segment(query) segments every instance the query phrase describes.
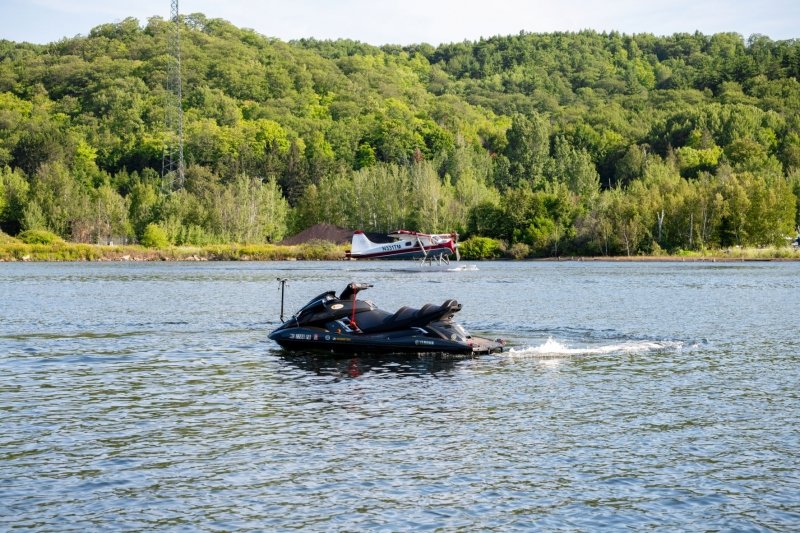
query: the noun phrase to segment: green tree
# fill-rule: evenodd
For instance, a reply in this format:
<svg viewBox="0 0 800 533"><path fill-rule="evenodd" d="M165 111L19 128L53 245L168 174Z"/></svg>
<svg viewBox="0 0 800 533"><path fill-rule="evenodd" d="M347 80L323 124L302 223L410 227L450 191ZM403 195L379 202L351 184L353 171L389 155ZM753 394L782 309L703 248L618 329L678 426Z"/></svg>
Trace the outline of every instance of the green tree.
<svg viewBox="0 0 800 533"><path fill-rule="evenodd" d="M259 179L241 175L224 189L217 205L220 213L220 232L226 240L237 242L256 243L280 240L285 233L288 205L282 195L274 178L265 183Z"/></svg>
<svg viewBox="0 0 800 533"><path fill-rule="evenodd" d="M541 180L546 162L548 158L550 145L549 140L550 128L546 119L537 113L533 113L530 117L519 114L513 116L511 127L507 133L507 147L505 153L510 163L510 174L514 184L525 181L535 184Z"/></svg>
<svg viewBox="0 0 800 533"><path fill-rule="evenodd" d="M766 245L784 245L786 237L795 235L796 204L794 195L789 181L782 177L753 176L742 176L741 179L746 180L750 200L745 229L748 239L748 244L757 246Z"/></svg>
<svg viewBox="0 0 800 533"><path fill-rule="evenodd" d="M467 233L470 235L494 237L495 238L506 238L511 232L507 226L507 222L504 211L497 203L490 201L484 201L472 207L469 211L467 225Z"/></svg>
<svg viewBox="0 0 800 533"><path fill-rule="evenodd" d="M28 197L29 185L21 171L17 169L13 170L7 166L0 169L0 229L10 234L15 234L20 231L25 207L28 201Z"/></svg>
<svg viewBox="0 0 800 533"><path fill-rule="evenodd" d="M159 203L159 196L158 191L155 185L142 181L138 181L132 185L131 190L127 198L128 202L128 217L134 233L140 240L143 235L144 230L148 225L156 220Z"/></svg>
<svg viewBox="0 0 800 533"><path fill-rule="evenodd" d="M42 164L34 176L30 191L30 201L38 206L44 219L46 225L44 229L48 229L65 238L71 237L73 222L83 215L85 207L82 203L86 196L80 185L72 178L67 168L60 162ZM26 229L35 229L28 226Z"/></svg>
<svg viewBox="0 0 800 533"><path fill-rule="evenodd" d="M452 186L442 183L432 164L426 161L421 161L411 165L408 178L409 182L408 202L410 207L407 218L412 229L431 233L445 231L458 222L449 218L453 213L449 206L454 202Z"/></svg>
<svg viewBox="0 0 800 533"><path fill-rule="evenodd" d="M128 206L126 200L119 195L115 190L108 185L104 185L94 191L92 202L93 224L94 228L92 232L94 241L103 244L111 244L115 238L127 239L132 233L132 228L128 218Z"/></svg>
<svg viewBox="0 0 800 533"><path fill-rule="evenodd" d="M642 184L637 181L627 190L627 194L619 187L606 192L609 196L609 213L613 231L618 241L622 245L625 255L630 256L638 253L643 242L648 237L648 229L651 225L648 219L648 212L642 201L646 197L647 193Z"/></svg>
<svg viewBox="0 0 800 533"><path fill-rule="evenodd" d="M156 224L150 222L146 227L140 240L141 245L150 248L166 248L169 244L169 240L166 231Z"/></svg>
<svg viewBox="0 0 800 533"><path fill-rule="evenodd" d="M374 165L377 161L375 150L366 142L362 142L358 147L356 154L355 164L355 168L358 169Z"/></svg>
<svg viewBox="0 0 800 533"><path fill-rule="evenodd" d="M565 138L558 136L555 141L554 154L550 160L548 172L551 179L566 185L570 191L589 203L600 190L599 175L589 154L585 149L577 149L571 146Z"/></svg>
<svg viewBox="0 0 800 533"><path fill-rule="evenodd" d="M410 179L409 170L405 167L393 164L384 164L361 169L353 173L350 200L346 207L346 211L349 215L350 227L372 231L389 232L405 226L411 205L407 200L410 188Z"/></svg>
<svg viewBox="0 0 800 533"><path fill-rule="evenodd" d="M749 244L749 236L747 232L747 218L751 203L744 182L727 167L719 170L717 177L719 181L720 191L725 203L725 211L721 220L721 246L744 245Z"/></svg>

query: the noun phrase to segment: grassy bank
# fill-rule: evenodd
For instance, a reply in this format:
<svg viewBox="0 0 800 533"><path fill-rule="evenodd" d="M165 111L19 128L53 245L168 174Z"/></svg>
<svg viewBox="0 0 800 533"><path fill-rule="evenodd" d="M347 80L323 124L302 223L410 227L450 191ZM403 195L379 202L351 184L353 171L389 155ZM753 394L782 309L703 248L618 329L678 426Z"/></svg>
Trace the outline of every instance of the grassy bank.
<svg viewBox="0 0 800 533"><path fill-rule="evenodd" d="M597 256L591 257L581 256L553 258L548 258L545 260L576 261L649 262L717 262L740 261L800 261L800 249L787 247L740 248L732 247L723 249L699 251L682 251L675 254L620 256Z"/></svg>
<svg viewBox="0 0 800 533"><path fill-rule="evenodd" d="M294 246L286 246L267 244L234 244L199 246L172 246L160 249L148 248L136 245L126 246L112 246L62 242L46 244L28 244L6 238L6 242L0 242L0 261L223 261L248 260L335 260L344 258L344 248L327 242L315 242Z"/></svg>
<svg viewBox="0 0 800 533"><path fill-rule="evenodd" d="M345 247L322 241L290 246L267 244L236 244L197 246L172 246L160 249L148 248L136 245L126 246L114 246L61 242L46 244L26 244L12 238L0 239L0 261L173 261L322 260L343 260ZM788 247L765 247L761 248L733 248L695 252L683 252L671 255L645 256L614 256L549 258L549 260L617 261L737 261L800 260L800 249ZM465 256L463 260L475 260Z"/></svg>
<svg viewBox="0 0 800 533"><path fill-rule="evenodd" d="M768 247L750 248L733 247L721 250L717 250L698 252L682 252L674 257L683 258L696 258L703 259L707 257L723 260L800 260L800 248L788 246L781 247L767 246Z"/></svg>

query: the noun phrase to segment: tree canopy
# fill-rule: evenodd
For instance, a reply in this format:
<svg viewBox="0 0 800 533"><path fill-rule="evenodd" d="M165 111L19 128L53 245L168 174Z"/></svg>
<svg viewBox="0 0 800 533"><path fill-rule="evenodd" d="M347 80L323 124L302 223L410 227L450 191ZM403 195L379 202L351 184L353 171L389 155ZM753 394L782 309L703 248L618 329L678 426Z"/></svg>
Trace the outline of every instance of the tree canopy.
<svg viewBox="0 0 800 533"><path fill-rule="evenodd" d="M186 186L176 191L160 177L163 150L170 134L164 128L170 23L156 17L143 24L133 18L96 27L89 34L44 45L0 41L0 228L11 235L26 230L48 230L73 241L102 242L121 239L150 242L163 235L170 243L273 242L320 221L382 232L402 227L426 231L454 231L503 240L522 255L627 254L736 245L780 244L797 230L800 189L800 40L774 41L762 35L715 34L627 35L614 32L530 33L449 44L376 47L350 40L282 42L198 13L180 18Z"/></svg>

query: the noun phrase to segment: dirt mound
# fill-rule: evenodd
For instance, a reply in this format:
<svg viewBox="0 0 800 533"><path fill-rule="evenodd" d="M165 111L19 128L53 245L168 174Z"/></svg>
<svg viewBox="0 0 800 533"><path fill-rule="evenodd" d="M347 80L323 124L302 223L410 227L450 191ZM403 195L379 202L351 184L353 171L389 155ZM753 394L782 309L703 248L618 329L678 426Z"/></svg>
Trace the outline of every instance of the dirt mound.
<svg viewBox="0 0 800 533"><path fill-rule="evenodd" d="M335 226L330 224L318 224L304 230L299 233L280 242L280 244L287 245L299 245L314 240L320 240L329 241L338 244L350 244L353 231Z"/></svg>

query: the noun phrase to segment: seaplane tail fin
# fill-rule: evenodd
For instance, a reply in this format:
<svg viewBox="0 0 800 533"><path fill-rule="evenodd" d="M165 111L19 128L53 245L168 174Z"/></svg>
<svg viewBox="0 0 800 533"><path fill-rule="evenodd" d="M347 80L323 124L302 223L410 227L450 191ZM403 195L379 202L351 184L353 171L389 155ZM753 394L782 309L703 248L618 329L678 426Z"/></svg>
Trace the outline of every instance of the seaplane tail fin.
<svg viewBox="0 0 800 533"><path fill-rule="evenodd" d="M376 246L360 229L353 234L351 242L351 249L348 254L348 257L357 257L368 251L372 247Z"/></svg>

